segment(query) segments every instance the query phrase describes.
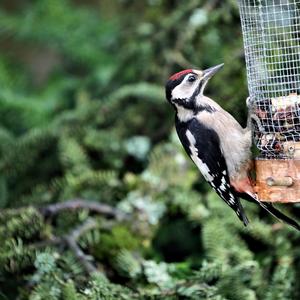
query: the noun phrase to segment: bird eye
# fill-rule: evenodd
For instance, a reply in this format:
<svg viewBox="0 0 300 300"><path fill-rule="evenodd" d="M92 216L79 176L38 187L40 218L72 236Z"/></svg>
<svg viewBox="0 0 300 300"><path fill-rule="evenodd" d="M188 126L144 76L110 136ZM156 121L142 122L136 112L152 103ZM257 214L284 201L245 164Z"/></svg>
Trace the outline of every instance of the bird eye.
<svg viewBox="0 0 300 300"><path fill-rule="evenodd" d="M188 82L192 82L191 83L195 81L197 80L195 79L197 79L195 75L190 75L188 78Z"/></svg>

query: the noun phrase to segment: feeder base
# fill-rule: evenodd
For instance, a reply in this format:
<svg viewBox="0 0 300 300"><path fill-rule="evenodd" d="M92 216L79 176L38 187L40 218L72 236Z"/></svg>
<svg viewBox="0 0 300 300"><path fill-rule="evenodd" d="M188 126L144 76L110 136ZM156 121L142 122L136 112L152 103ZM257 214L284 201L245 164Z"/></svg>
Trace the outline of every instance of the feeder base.
<svg viewBox="0 0 300 300"><path fill-rule="evenodd" d="M255 190L259 197L262 202L269 202L292 203L300 202L300 160L291 159L281 160L269 160L255 159L256 175L256 183Z"/></svg>

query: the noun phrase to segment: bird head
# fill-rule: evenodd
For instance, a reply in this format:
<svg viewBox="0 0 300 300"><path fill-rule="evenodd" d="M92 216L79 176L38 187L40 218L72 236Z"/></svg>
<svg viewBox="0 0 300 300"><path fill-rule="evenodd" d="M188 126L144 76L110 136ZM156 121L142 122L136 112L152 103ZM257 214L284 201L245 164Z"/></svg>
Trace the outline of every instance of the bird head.
<svg viewBox="0 0 300 300"><path fill-rule="evenodd" d="M210 78L215 74L222 68L224 64L221 64L210 68L203 71L190 69L184 70L175 74L170 77L166 84L166 97L169 102L173 105L179 105L183 103L187 106L195 102L196 97L202 96L206 85Z"/></svg>

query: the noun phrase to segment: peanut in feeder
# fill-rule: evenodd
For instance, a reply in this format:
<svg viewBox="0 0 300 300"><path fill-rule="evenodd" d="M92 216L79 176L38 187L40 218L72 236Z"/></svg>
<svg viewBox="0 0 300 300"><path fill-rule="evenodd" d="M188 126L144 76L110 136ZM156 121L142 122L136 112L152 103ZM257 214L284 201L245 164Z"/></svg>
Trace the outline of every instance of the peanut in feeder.
<svg viewBox="0 0 300 300"><path fill-rule="evenodd" d="M255 159L256 172L256 190L260 199L271 202L300 202L300 1L296 0L238 0L239 4L243 33L249 92L250 96L249 107L252 117L252 127L253 139L261 154Z"/></svg>

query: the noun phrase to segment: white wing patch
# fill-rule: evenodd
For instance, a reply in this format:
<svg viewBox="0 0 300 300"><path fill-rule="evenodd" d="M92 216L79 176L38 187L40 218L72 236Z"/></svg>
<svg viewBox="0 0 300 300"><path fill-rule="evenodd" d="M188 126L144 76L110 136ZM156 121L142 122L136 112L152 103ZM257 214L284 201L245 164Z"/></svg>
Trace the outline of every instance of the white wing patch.
<svg viewBox="0 0 300 300"><path fill-rule="evenodd" d="M227 187L227 183L225 177L223 176L221 181L221 185L220 188L222 191L226 191Z"/></svg>
<svg viewBox="0 0 300 300"><path fill-rule="evenodd" d="M187 138L190 144L189 146L191 153L191 157L194 162L204 177L207 181L212 182L214 178L213 177L210 173L210 171L208 167L198 156L198 150L195 145L196 145L196 140L192 133L188 130L187 129L186 134Z"/></svg>
<svg viewBox="0 0 300 300"><path fill-rule="evenodd" d="M235 200L233 194L231 193L229 194L230 196L229 200L228 200L231 205L234 205L235 204Z"/></svg>

